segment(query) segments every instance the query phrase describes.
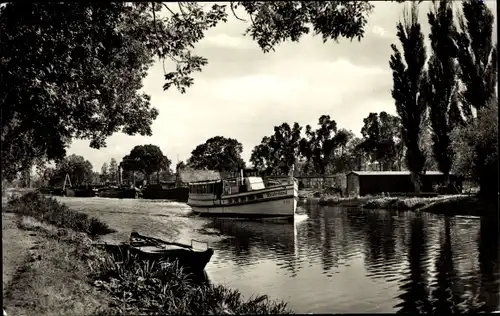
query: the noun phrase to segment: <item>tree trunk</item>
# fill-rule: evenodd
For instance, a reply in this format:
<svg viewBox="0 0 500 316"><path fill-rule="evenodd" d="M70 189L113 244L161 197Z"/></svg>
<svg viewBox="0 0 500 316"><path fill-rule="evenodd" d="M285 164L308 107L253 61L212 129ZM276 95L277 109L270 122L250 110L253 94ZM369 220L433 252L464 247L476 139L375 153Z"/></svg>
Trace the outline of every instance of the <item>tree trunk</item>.
<svg viewBox="0 0 500 316"><path fill-rule="evenodd" d="M443 176L444 180L443 181L444 187L448 188L447 187L449 186L450 180L449 171L445 172L444 172Z"/></svg>
<svg viewBox="0 0 500 316"><path fill-rule="evenodd" d="M422 186L421 180L421 176L420 174L416 174L412 172L411 171L411 175L412 181L414 185L415 191L415 193L419 195L421 192L421 184Z"/></svg>

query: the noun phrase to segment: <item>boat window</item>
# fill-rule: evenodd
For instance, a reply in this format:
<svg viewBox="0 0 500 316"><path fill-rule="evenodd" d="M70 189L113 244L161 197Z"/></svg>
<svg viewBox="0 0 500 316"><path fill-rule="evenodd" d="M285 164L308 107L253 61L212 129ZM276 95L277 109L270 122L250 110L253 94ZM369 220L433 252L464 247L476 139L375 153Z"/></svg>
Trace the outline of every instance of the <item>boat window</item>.
<svg viewBox="0 0 500 316"><path fill-rule="evenodd" d="M259 199L263 198L263 194L259 194L261 193L257 194L256 198L257 197Z"/></svg>
<svg viewBox="0 0 500 316"><path fill-rule="evenodd" d="M250 195L249 197L248 195L248 200L251 201L251 200L255 200L255 196L254 195Z"/></svg>

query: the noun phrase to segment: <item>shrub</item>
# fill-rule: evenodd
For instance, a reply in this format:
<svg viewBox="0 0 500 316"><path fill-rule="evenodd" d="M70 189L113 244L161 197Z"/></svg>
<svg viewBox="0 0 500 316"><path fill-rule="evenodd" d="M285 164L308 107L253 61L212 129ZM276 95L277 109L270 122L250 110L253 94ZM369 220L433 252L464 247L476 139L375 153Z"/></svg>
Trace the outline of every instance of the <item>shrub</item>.
<svg viewBox="0 0 500 316"><path fill-rule="evenodd" d="M37 192L30 192L11 200L7 204L8 211L16 213L20 215L30 216L43 222L48 223L60 228L67 228L79 232L83 232L93 237L100 235L104 235L115 231L106 224L94 217L89 218L88 215L71 210L65 205L52 198L48 198Z"/></svg>
<svg viewBox="0 0 500 316"><path fill-rule="evenodd" d="M102 260L94 261L91 267L94 285L110 293L113 298L112 307L117 314L196 314L200 315L227 314L291 314L292 312L286 308L286 303L271 301L264 295L244 301L239 291L229 289L223 286L196 283L176 262L158 261L148 261L140 260L129 252L125 251L119 254L105 256Z"/></svg>

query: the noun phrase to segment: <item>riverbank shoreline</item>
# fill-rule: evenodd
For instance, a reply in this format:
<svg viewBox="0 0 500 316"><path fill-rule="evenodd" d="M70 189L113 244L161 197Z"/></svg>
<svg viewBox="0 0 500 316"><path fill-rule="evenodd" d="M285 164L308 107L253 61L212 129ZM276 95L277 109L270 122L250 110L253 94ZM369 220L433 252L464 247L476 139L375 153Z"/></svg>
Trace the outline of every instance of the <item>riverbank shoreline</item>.
<svg viewBox="0 0 500 316"><path fill-rule="evenodd" d="M498 201L483 199L475 195L459 194L461 195L445 195L433 197L400 196L396 197L374 196L352 197L342 197L326 195L316 196L302 196L304 204L315 204L323 206L350 207L357 207L365 209L375 210L380 209L394 211L409 211L428 212L436 214L449 215L482 216L499 215L494 212L498 210Z"/></svg>
<svg viewBox="0 0 500 316"><path fill-rule="evenodd" d="M102 235L110 233L114 230L96 218L90 218L86 215L72 210L63 204L39 194L29 194L9 202L3 210L2 216L11 220L11 225L17 228L16 234L10 234L13 238L3 239L3 244L15 249L14 237L18 242L29 237L36 240L36 248L26 241L29 252L24 251L22 260L12 260L10 271L16 271L8 283L4 298L4 309L10 315L24 315L33 314L56 315L66 314L77 315L146 314L150 313L173 314L292 314L284 302L270 300L266 295L256 296L245 301L240 292L221 285L203 284L194 283L175 263L143 261L126 254L119 258L95 247L94 242ZM60 283L61 277L70 281Z"/></svg>

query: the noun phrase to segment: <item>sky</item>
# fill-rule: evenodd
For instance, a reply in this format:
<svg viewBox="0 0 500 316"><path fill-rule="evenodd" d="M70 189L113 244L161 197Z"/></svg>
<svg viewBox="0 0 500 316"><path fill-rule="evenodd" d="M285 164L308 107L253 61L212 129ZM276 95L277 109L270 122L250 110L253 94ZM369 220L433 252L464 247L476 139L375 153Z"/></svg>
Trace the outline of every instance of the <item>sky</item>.
<svg viewBox="0 0 500 316"><path fill-rule="evenodd" d="M162 63L158 62L152 67L144 81L143 91L151 96L151 105L159 110L159 115L152 126L153 136L129 136L118 132L107 139L107 147L97 150L90 148L88 140L74 140L67 153L81 155L93 164L95 171L100 171L102 165L113 157L119 162L135 145L156 144L172 162L174 168L178 160L186 160L196 146L215 136L233 137L243 144L242 158L248 162L253 148L260 143L263 137L273 133L273 127L284 123L316 126L319 116L326 114L336 121L338 128L347 128L359 136L363 119L371 112L385 111L395 115L395 106L391 95L392 75L388 62L392 52L390 45L399 42L396 36L396 23L402 19L403 8L408 5L391 2L374 2L375 7L368 19L364 38L359 42L342 39L338 42L323 42L320 36L305 35L298 43L287 42L279 45L274 52L264 54L252 39L243 35L247 24L230 16L227 23L222 23L206 32L205 38L197 44L195 52L209 60L201 73L194 73L194 84L184 95L174 89L163 91L164 80ZM432 2L420 3L419 15L426 38L429 28L426 15ZM496 1L486 1L488 5L496 17ZM454 1L454 7L460 7L460 1ZM493 36L496 40L496 22Z"/></svg>

